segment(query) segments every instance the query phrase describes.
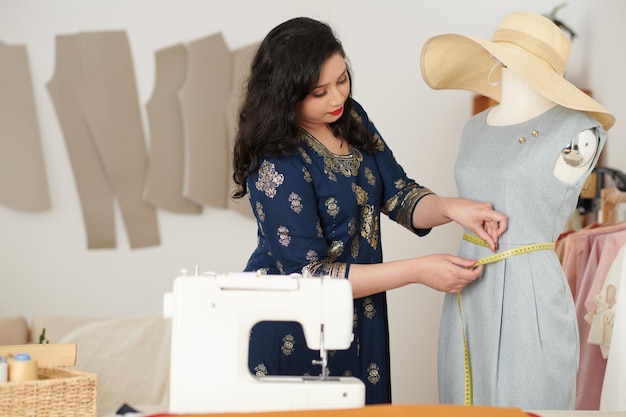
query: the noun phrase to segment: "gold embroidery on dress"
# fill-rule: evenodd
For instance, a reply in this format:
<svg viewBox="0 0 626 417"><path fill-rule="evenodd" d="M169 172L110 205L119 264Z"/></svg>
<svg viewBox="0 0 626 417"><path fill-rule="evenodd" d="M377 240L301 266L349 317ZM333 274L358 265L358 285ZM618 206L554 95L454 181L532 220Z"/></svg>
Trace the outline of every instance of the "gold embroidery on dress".
<svg viewBox="0 0 626 417"><path fill-rule="evenodd" d="M348 224L348 233L351 238L350 253L353 258L357 258L358 257L359 249L359 239L355 238L356 232L356 222L355 217L351 218Z"/></svg>
<svg viewBox="0 0 626 417"><path fill-rule="evenodd" d="M351 371L349 369L345 371L344 370L343 376L346 377L351 377L353 375Z"/></svg>
<svg viewBox="0 0 626 417"><path fill-rule="evenodd" d="M318 255L317 252L311 249L307 253L306 258L308 262L314 261L318 259Z"/></svg>
<svg viewBox="0 0 626 417"><path fill-rule="evenodd" d="M339 212L339 207L337 203L337 200L333 197L331 197L326 200L325 205L327 209L328 214L333 217L336 217Z"/></svg>
<svg viewBox="0 0 626 417"><path fill-rule="evenodd" d="M333 262L340 257L340 256L343 252L344 246L342 241L333 241L329 247L328 256L330 262Z"/></svg>
<svg viewBox="0 0 626 417"><path fill-rule="evenodd" d="M364 173L367 180L370 185L375 186L376 184L376 179L374 175L372 170L368 167L365 167L364 169Z"/></svg>
<svg viewBox="0 0 626 417"><path fill-rule="evenodd" d="M284 268L282 264L279 260L276 260L275 262L278 269L281 274L285 274Z"/></svg>
<svg viewBox="0 0 626 417"><path fill-rule="evenodd" d="M260 221L263 222L264 222L265 218L265 215L263 206L258 200L255 205L257 214Z"/></svg>
<svg viewBox="0 0 626 417"><path fill-rule="evenodd" d="M304 138L312 149L319 155L323 157L324 161L324 170L329 179L336 182L337 178L335 174L339 173L346 177L352 177L358 175L358 171L363 158L362 154L357 148L350 147L351 153L348 155L338 155L331 152L320 142L314 137L304 130L300 129ZM308 156L304 150L300 150L300 153Z"/></svg>
<svg viewBox="0 0 626 417"><path fill-rule="evenodd" d="M325 172L330 176L328 177L336 182L336 177L333 173L339 173L346 177L353 177L358 175L358 171L363 157L361 153L356 149L352 149L352 156L349 155L344 157L336 155L324 156L324 160Z"/></svg>
<svg viewBox="0 0 626 417"><path fill-rule="evenodd" d="M289 235L289 229L285 226L279 226L277 230L278 239L280 244L286 247L290 245L291 238Z"/></svg>
<svg viewBox="0 0 626 417"><path fill-rule="evenodd" d="M394 182L396 189L402 189L406 187L406 182L403 178L399 179Z"/></svg>
<svg viewBox="0 0 626 417"><path fill-rule="evenodd" d="M399 199L398 195L394 195L393 197L388 200L387 201L385 204L384 209L388 212L395 210L399 203Z"/></svg>
<svg viewBox="0 0 626 417"><path fill-rule="evenodd" d="M331 266L328 269L328 276L334 278L347 278L347 264L345 263L335 262L329 265Z"/></svg>
<svg viewBox="0 0 626 417"><path fill-rule="evenodd" d="M289 334L287 334L282 340L283 343L281 347L281 350L284 356L288 356L292 354L294 350L295 346L295 339L293 335Z"/></svg>
<svg viewBox="0 0 626 417"><path fill-rule="evenodd" d="M319 221L318 221L316 225L316 229L318 234L318 237L323 237L323 230Z"/></svg>
<svg viewBox="0 0 626 417"><path fill-rule="evenodd" d="M266 194L267 197L272 198L276 195L276 191L279 186L283 183L284 179L284 175L277 172L274 164L264 160L259 168L258 173L258 179L255 184L257 190L262 191Z"/></svg>
<svg viewBox="0 0 626 417"><path fill-rule="evenodd" d="M352 240L351 247L351 255L355 260L358 256L360 247L359 240L355 238L355 239Z"/></svg>
<svg viewBox="0 0 626 417"><path fill-rule="evenodd" d="M398 213L395 220L401 225L413 231L413 209L417 201L426 195L434 194L432 191L425 187L421 187L414 183L404 187L409 189L400 200L397 195L386 201L381 210L383 213L388 214L392 211L398 209ZM400 205L399 208L396 206Z"/></svg>
<svg viewBox="0 0 626 417"><path fill-rule="evenodd" d="M365 204L366 203L368 199L368 195L366 191L361 187L353 182L352 186L352 190L354 193L356 198L357 204L361 206Z"/></svg>
<svg viewBox="0 0 626 417"><path fill-rule="evenodd" d="M327 260L314 260L306 265L301 269L302 274L309 274L316 276L327 276L331 278L346 278L347 270L347 264L339 262L334 262Z"/></svg>
<svg viewBox="0 0 626 417"><path fill-rule="evenodd" d="M254 367L255 375L255 376L260 377L266 376L267 374L267 368L265 364L261 363Z"/></svg>
<svg viewBox="0 0 626 417"><path fill-rule="evenodd" d="M356 231L356 221L354 217L352 218L351 218L348 224L348 230L349 236L353 237L355 235Z"/></svg>
<svg viewBox="0 0 626 417"><path fill-rule="evenodd" d="M371 363L368 367L368 381L373 384L377 384L380 380L380 371L379 367L375 363Z"/></svg>
<svg viewBox="0 0 626 417"><path fill-rule="evenodd" d="M379 219L375 212L372 205L366 204L369 198L367 192L361 187L356 184L352 184L352 188L358 205L361 206L361 236L366 239L372 248L376 249L378 242ZM355 252L358 256L358 242L355 248L354 242L351 248L351 253L353 257L356 257Z"/></svg>
<svg viewBox="0 0 626 417"><path fill-rule="evenodd" d="M304 180L308 183L312 183L312 177L308 169L304 166L302 168L303 176Z"/></svg>
<svg viewBox="0 0 626 417"><path fill-rule="evenodd" d="M375 149L380 152L384 151L385 149L384 143L382 140L382 139L378 133L375 133L373 136L375 144Z"/></svg>
<svg viewBox="0 0 626 417"><path fill-rule="evenodd" d="M379 216L376 215L374 209L372 205L365 205L361 210L361 236L367 240L371 247L375 249L377 248L379 233Z"/></svg>
<svg viewBox="0 0 626 417"><path fill-rule="evenodd" d="M301 147L298 148L299 152L307 164L312 164L312 160L311 158L306 151L306 150Z"/></svg>
<svg viewBox="0 0 626 417"><path fill-rule="evenodd" d="M363 314L366 318L371 319L375 316L376 312L373 302L372 298L368 297L363 300Z"/></svg>
<svg viewBox="0 0 626 417"><path fill-rule="evenodd" d="M298 214L302 213L301 212L303 207L301 197L297 194L293 192L289 195L289 199L291 210Z"/></svg>

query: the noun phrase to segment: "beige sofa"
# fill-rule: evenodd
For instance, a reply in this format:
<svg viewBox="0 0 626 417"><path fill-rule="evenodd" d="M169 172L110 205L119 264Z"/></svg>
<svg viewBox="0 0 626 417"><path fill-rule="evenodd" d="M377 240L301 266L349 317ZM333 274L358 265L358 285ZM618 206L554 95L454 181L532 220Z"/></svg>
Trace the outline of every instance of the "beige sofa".
<svg viewBox="0 0 626 417"><path fill-rule="evenodd" d="M159 410L166 411L168 399L171 329L170 320L159 316L141 316L109 318L61 317L40 316L27 320L24 316L0 317L0 345L39 343L39 339L45 328L45 343L77 343L76 365L72 369L92 372L98 375L98 415L102 417L115 415L115 411L123 404L127 404L141 411Z"/></svg>

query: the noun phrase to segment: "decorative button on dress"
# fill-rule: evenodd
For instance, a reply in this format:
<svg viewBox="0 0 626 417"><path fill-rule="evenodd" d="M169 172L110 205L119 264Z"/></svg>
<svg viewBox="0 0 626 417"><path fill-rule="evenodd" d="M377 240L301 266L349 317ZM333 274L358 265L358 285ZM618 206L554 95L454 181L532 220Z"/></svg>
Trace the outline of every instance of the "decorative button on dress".
<svg viewBox="0 0 626 417"><path fill-rule="evenodd" d="M556 252L552 250L541 250L511 257L485 266L483 275L461 291L461 302L472 378L473 404L515 407L532 410L573 408L579 353L579 339L574 302ZM463 130L455 170L459 197L490 202L495 210L508 214L508 230L499 238L499 252L534 243L555 241L564 229L577 204L578 197L586 178L593 168L606 139L606 133L595 119L585 113L557 106L530 120L510 126L488 126L485 120L489 109L471 118ZM462 404L464 400L464 365L463 334L456 294L447 294L444 301L440 329L438 366L440 402ZM555 177L554 166L561 152L579 133L589 129L597 129L599 134L598 150L585 175L574 184L566 184ZM468 241L462 241L458 256L477 260L493 254L489 249Z"/></svg>
<svg viewBox="0 0 626 417"><path fill-rule="evenodd" d="M367 153L351 146L349 156L333 155L317 140L303 131L301 146L296 154L278 158L260 159L258 172L248 178L247 184L252 207L258 226L258 245L246 267L247 272L263 269L270 274L302 273L305 268L314 275L325 275L342 279L347 278L351 264L382 263L382 251L380 239L380 212L421 236L430 230L415 230L411 225L412 212L421 197L432 192L409 179L361 107L355 102L353 116L362 121L377 141L377 149L372 153ZM335 352L329 355L330 376L352 376L360 378L366 385L366 404L391 402L389 366L389 350L386 293L380 293L354 300L354 341L349 350ZM254 375L320 375L322 367L310 364L313 359L319 359L319 352L307 349L300 324L291 322L264 322L255 326L251 332L249 366Z"/></svg>

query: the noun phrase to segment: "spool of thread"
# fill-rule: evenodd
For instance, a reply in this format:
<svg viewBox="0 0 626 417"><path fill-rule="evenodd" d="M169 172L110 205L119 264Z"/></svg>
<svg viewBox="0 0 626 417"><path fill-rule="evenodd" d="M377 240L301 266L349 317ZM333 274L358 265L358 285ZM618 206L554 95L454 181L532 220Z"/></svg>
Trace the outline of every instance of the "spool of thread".
<svg viewBox="0 0 626 417"><path fill-rule="evenodd" d="M8 378L9 382L18 382L34 380L38 380L38 372L37 361L30 358L30 355L25 353L17 353L8 362Z"/></svg>
<svg viewBox="0 0 626 417"><path fill-rule="evenodd" d="M0 383L4 383L8 381L8 366L7 359L3 356L0 355Z"/></svg>

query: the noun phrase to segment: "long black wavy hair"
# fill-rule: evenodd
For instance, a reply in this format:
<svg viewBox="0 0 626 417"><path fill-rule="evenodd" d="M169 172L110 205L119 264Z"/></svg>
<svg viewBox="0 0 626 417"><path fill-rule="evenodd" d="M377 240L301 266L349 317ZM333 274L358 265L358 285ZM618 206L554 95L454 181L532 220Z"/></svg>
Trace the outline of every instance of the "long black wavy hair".
<svg viewBox="0 0 626 417"><path fill-rule="evenodd" d="M258 169L258 163L261 158L285 155L296 151L301 139L295 112L296 104L305 99L317 84L323 62L336 53L345 58L345 51L328 24L306 17L297 17L280 24L270 31L261 43L252 61L251 68L238 118L238 125L233 154L233 177L236 187L231 197L240 198L246 195L246 178ZM343 115L330 125L334 135L342 137L352 145L370 152L374 147L373 139L368 133L364 126L351 116L352 108L351 90L349 96L345 103ZM352 76L348 68L348 77Z"/></svg>

